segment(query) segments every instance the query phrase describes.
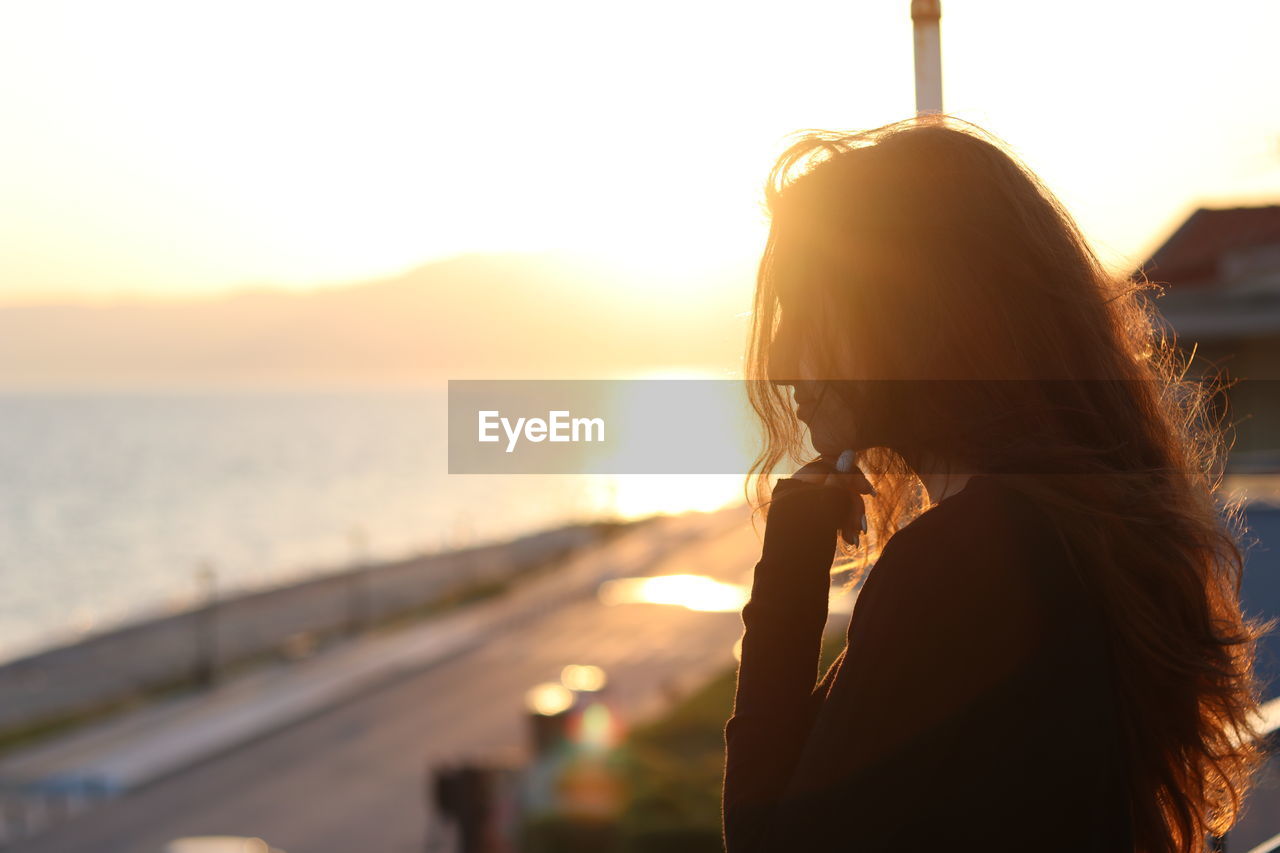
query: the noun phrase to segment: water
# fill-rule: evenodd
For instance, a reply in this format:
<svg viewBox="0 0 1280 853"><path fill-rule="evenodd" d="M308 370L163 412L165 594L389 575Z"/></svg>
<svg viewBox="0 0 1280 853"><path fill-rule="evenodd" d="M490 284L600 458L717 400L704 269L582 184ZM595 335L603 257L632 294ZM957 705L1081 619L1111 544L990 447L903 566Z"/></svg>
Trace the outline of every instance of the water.
<svg viewBox="0 0 1280 853"><path fill-rule="evenodd" d="M447 473L445 392L441 390L400 392L0 395L0 662L139 618L185 609L200 601L199 566L212 566L221 592L267 587L345 567L356 559L383 559L506 538L568 521L720 506L742 495L739 477L702 477L673 490L670 478L451 476Z"/></svg>

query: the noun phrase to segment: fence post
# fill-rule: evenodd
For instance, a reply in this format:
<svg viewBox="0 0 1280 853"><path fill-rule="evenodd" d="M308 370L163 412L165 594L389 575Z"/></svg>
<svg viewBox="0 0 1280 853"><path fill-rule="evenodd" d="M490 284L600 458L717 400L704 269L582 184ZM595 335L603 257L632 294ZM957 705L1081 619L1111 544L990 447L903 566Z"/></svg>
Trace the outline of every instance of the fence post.
<svg viewBox="0 0 1280 853"><path fill-rule="evenodd" d="M347 609L348 632L353 635L367 628L372 619L368 572L369 568L367 534L362 526L356 525L348 532L352 555L352 563L348 572L347 587L348 596Z"/></svg>
<svg viewBox="0 0 1280 853"><path fill-rule="evenodd" d="M217 618L218 605L217 572L209 562L202 562L197 569L196 577L202 593L203 605L193 614L195 635L195 663L193 675L195 681L199 686L210 687L216 682L218 666Z"/></svg>

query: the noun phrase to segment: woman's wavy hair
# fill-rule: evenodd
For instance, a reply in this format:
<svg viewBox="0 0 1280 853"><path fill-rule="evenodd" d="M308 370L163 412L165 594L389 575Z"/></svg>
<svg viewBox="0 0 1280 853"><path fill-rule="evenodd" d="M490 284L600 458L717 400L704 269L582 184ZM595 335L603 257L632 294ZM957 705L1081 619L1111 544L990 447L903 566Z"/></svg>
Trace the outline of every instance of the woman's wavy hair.
<svg viewBox="0 0 1280 853"><path fill-rule="evenodd" d="M894 531L929 507L918 473L922 458L964 460L961 469L996 475L1046 510L1107 625L1129 773L1129 799L1137 849L1146 853L1191 853L1234 824L1263 752L1255 739L1259 691L1254 672L1255 641L1268 627L1245 619L1238 604L1246 532L1239 502L1218 496L1229 446L1220 377L1186 378L1191 364L1154 308L1159 286L1107 273L1062 205L998 140L968 122L932 115L861 132L804 131L777 160L765 188L771 228L758 273L748 357L748 395L764 429L764 448L751 470L757 507L767 511L768 476L784 459L799 464L812 454L785 388L769 364L783 309L807 341L809 362L852 407L858 464L878 491L866 501L869 533L857 547L840 546L854 584Z"/></svg>

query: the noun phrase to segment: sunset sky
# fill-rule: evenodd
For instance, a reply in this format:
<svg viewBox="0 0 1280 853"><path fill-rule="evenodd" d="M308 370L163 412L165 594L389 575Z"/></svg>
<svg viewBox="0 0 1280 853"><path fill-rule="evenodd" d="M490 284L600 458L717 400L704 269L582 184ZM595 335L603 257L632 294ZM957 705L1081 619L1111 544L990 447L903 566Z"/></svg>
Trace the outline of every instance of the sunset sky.
<svg viewBox="0 0 1280 853"><path fill-rule="evenodd" d="M710 267L755 256L761 241L760 185L785 133L807 127L864 128L905 117L913 108L909 2L659 2L624 4L563 0L529 3L361 2L69 2L8 3L0 16L0 102L5 153L0 168L0 302L94 299L130 294L191 295L252 285L313 286L391 275L427 261L473 250L569 248L653 271ZM1069 4L998 0L943 0L943 57L946 109L1000 134L1060 194L1110 264L1134 263L1197 204L1280 201L1280 64L1275 61L1280 6L1271 0L1226 0L1208 5L1082 0Z"/></svg>

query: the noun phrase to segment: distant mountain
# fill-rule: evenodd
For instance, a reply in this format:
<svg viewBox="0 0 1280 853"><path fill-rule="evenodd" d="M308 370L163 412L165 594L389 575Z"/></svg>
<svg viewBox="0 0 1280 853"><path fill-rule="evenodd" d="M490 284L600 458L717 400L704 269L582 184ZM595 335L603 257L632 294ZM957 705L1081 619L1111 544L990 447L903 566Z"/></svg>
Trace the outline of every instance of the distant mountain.
<svg viewBox="0 0 1280 853"><path fill-rule="evenodd" d="M468 255L430 264L388 280L301 292L263 289L198 300L134 300L104 305L15 306L0 308L0 387L161 387L403 384L454 378L604 378L642 370L692 366L731 371L739 368L753 277L750 268L701 281L651 281L638 273L560 254Z"/></svg>

